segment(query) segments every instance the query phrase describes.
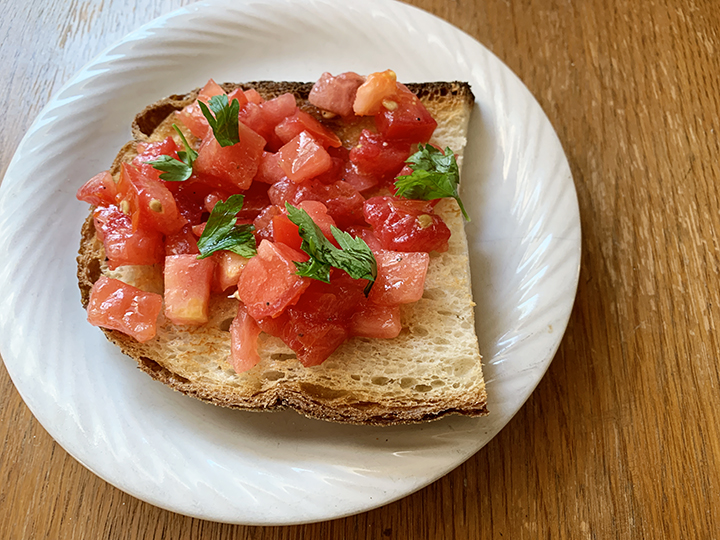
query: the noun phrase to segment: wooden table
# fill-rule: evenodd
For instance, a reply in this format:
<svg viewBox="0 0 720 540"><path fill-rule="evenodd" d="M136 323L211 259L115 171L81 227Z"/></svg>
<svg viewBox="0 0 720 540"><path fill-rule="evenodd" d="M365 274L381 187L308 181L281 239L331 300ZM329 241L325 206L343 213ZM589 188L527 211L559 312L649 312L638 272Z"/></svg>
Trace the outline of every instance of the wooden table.
<svg viewBox="0 0 720 540"><path fill-rule="evenodd" d="M406 539L551 538L719 538L720 530L720 382L716 328L720 313L720 144L720 10L713 0L588 0L580 3L551 0L414 0L410 3L434 13L477 38L514 70L536 96L557 131L568 156L578 191L583 231L583 261L576 304L563 342L548 372L531 398L505 429L474 457L434 484L393 504L353 517L304 526L263 528L225 525L180 516L132 498L90 473L50 438L26 408L3 367L0 371L0 537L11 539L65 538L108 539L211 538L260 539L338 538ZM4 104L0 132L0 176L4 173L16 147L48 97L101 50L150 19L185 4L187 0L6 0L0 22L0 81Z"/></svg>

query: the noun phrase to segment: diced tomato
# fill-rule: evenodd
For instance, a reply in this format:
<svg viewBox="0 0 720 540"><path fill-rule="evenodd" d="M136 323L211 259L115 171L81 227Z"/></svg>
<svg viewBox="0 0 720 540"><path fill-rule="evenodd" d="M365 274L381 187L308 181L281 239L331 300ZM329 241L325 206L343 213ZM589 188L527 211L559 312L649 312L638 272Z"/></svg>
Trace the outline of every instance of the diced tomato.
<svg viewBox="0 0 720 540"><path fill-rule="evenodd" d="M381 111L383 107L383 102L395 94L397 77L395 73L391 70L387 70L383 72L369 74L366 80L357 90L353 106L355 114L361 116L374 115Z"/></svg>
<svg viewBox="0 0 720 540"><path fill-rule="evenodd" d="M406 87L398 82L396 94L387 100L385 105L375 117L375 123L378 130L387 140L403 140L411 142L428 142L438 124L417 96ZM391 102L396 104L387 107Z"/></svg>
<svg viewBox="0 0 720 540"><path fill-rule="evenodd" d="M163 183L170 190L179 185L179 182L165 182L159 178L162 173L147 162L158 160L163 154L172 157L170 158L178 159L177 151L178 149L177 145L172 137L168 137L161 141L150 143L138 143L137 146L138 155L132 160L132 164L134 165L147 177Z"/></svg>
<svg viewBox="0 0 720 540"><path fill-rule="evenodd" d="M119 196L121 200L126 202L132 217L134 228L154 229L164 234L172 234L179 231L188 221L178 211L174 196L161 182L148 177L133 165L123 163L121 166L120 181L118 185Z"/></svg>
<svg viewBox="0 0 720 540"><path fill-rule="evenodd" d="M379 182L383 182L394 179L403 167L411 152L411 144L406 141L388 141L381 135L364 129L361 134L357 145L350 150L349 159L356 166L359 175L372 176L377 178Z"/></svg>
<svg viewBox="0 0 720 540"><path fill-rule="evenodd" d="M257 351L257 339L261 331L255 320L249 315L245 306L239 304L237 314L230 326L231 346L231 351L230 364L237 373L242 373L250 369L260 362L260 357Z"/></svg>
<svg viewBox="0 0 720 540"><path fill-rule="evenodd" d="M274 217L282 214L282 210L279 206L272 204L263 209L253 222L254 230L257 245L263 240L274 241L274 227L273 223Z"/></svg>
<svg viewBox="0 0 720 540"><path fill-rule="evenodd" d="M381 251L384 249L370 227L353 225L344 230L354 237L360 237L370 248L373 253Z"/></svg>
<svg viewBox="0 0 720 540"><path fill-rule="evenodd" d="M95 206L108 206L116 203L117 191L117 187L109 171L104 171L94 176L89 180L77 191L76 198L81 201L83 201Z"/></svg>
<svg viewBox="0 0 720 540"><path fill-rule="evenodd" d="M258 172L253 180L269 184L273 184L287 177L284 171L280 168L279 163L280 153L263 152L260 161Z"/></svg>
<svg viewBox="0 0 720 540"><path fill-rule="evenodd" d="M325 205L317 201L308 200L299 202L297 207L306 211L315 224L319 227L325 237L338 247L339 247L332 233L331 227L336 225L332 217L328 215ZM301 249L302 240L298 231L298 226L293 223L284 213L273 218L273 236L275 242L281 242L297 250Z"/></svg>
<svg viewBox="0 0 720 540"><path fill-rule="evenodd" d="M228 189L248 189L257 171L265 143L264 139L252 130L239 122L239 138L240 142L231 146L222 147L212 134L204 139L198 152L198 157L194 164L194 170L202 174L210 175L228 184Z"/></svg>
<svg viewBox="0 0 720 540"><path fill-rule="evenodd" d="M324 126L317 120L309 114L297 108L295 113L282 120L275 128L275 133L284 144L288 142L298 135L303 131L307 131L311 135L325 148L332 147L338 148L342 146L340 139L331 131Z"/></svg>
<svg viewBox="0 0 720 540"><path fill-rule="evenodd" d="M280 214L273 217L272 222L273 241L277 243L280 242L296 250L300 251L301 249L302 240L300 236L298 226L293 223L285 214Z"/></svg>
<svg viewBox="0 0 720 540"><path fill-rule="evenodd" d="M226 192L218 190L214 190L207 194L204 200L204 209L209 213L211 213L218 202L227 200L227 199L231 195Z"/></svg>
<svg viewBox="0 0 720 540"><path fill-rule="evenodd" d="M92 325L119 331L131 336L140 342L145 342L153 338L156 334L157 319L162 308L163 299L161 295L144 291L118 280L101 276L91 289L87 312L87 319Z"/></svg>
<svg viewBox="0 0 720 540"><path fill-rule="evenodd" d="M310 92L308 99L310 103L321 109L346 117L353 114L353 106L358 88L365 82L365 78L353 72L349 72L343 73L337 76L333 76L326 72L320 78L313 86Z"/></svg>
<svg viewBox="0 0 720 540"><path fill-rule="evenodd" d="M436 215L433 210L433 202L412 200L398 197L374 197L364 202L364 213L367 223L372 225L374 233L385 249L406 252L424 251L429 252L434 250L440 252L447 251L450 231L440 216Z"/></svg>
<svg viewBox="0 0 720 540"><path fill-rule="evenodd" d="M249 188L241 192L244 197L242 209L237 215L239 224L243 220L253 220L271 203L268 194L268 185L260 182L253 182Z"/></svg>
<svg viewBox="0 0 720 540"><path fill-rule="evenodd" d="M162 234L156 231L140 229L133 229L131 218L114 205L106 207L98 207L93 214L96 231L104 246L109 268L114 269L120 266L129 265L150 265L162 262L164 254Z"/></svg>
<svg viewBox="0 0 720 540"><path fill-rule="evenodd" d="M333 273L329 284L314 280L300 298L296 305L288 307L285 313L286 319L282 328L280 337L297 355L301 363L308 367L320 364L342 344L349 335L349 324L358 303L364 300L363 288L364 282L352 279L343 272Z"/></svg>
<svg viewBox="0 0 720 540"><path fill-rule="evenodd" d="M273 99L264 102L260 106L264 116L269 123L275 126L286 118L295 114L298 109L295 97L290 93L285 93Z"/></svg>
<svg viewBox="0 0 720 540"><path fill-rule="evenodd" d="M222 292L232 287L236 286L240 275L249 260L231 251L222 250L216 252L212 255L216 262L215 273L213 285L215 290Z"/></svg>
<svg viewBox="0 0 720 540"><path fill-rule="evenodd" d="M422 297L429 260L429 254L425 252L405 252L383 251L374 254L378 265L378 275L368 298L372 303L389 306L416 302Z"/></svg>
<svg viewBox="0 0 720 540"><path fill-rule="evenodd" d="M296 206L302 201L311 200L322 202L328 209L328 213L335 221L338 227L343 229L352 224L366 224L362 212L364 200L361 194L348 183L343 181L338 181L332 184L324 184L316 179L297 184L289 180L283 180L270 187L268 194L270 201L274 204L284 208L286 202Z"/></svg>
<svg viewBox="0 0 720 540"><path fill-rule="evenodd" d="M393 338L398 336L402 328L401 323L400 305L386 306L378 305L367 301L353 316L351 320L350 329L351 335L372 338Z"/></svg>
<svg viewBox="0 0 720 540"><path fill-rule="evenodd" d="M359 172L357 165L351 162L347 162L343 171L342 179L359 192L364 192L378 185L380 181L378 177L372 174L364 174Z"/></svg>
<svg viewBox="0 0 720 540"><path fill-rule="evenodd" d="M279 151L279 166L292 181L299 183L311 179L329 170L333 164L331 157L325 149L307 132L302 132L281 147Z"/></svg>
<svg viewBox="0 0 720 540"><path fill-rule="evenodd" d="M215 262L212 258L198 259L195 254L171 255L165 258L164 284L165 316L175 324L182 325L199 325L208 322L210 289L215 267Z"/></svg>
<svg viewBox="0 0 720 540"><path fill-rule="evenodd" d="M249 314L257 320L267 317L276 317L288 306L294 304L302 293L309 285L309 279L300 277L296 274L296 267L293 261L305 261L309 258L303 253L295 250L283 244L262 240L259 245L256 256L250 259L240 276L238 283L238 297L247 307Z"/></svg>
<svg viewBox="0 0 720 540"><path fill-rule="evenodd" d="M207 104L211 97L225 93L223 89L211 78L200 91L198 95L198 100L189 105L181 111L177 113L179 119L195 136L201 139L205 137L209 130L209 125L197 101L202 101Z"/></svg>
<svg viewBox="0 0 720 540"><path fill-rule="evenodd" d="M207 224L207 222L204 222L197 225L192 226L191 230L192 230L193 235L195 235L199 239L202 235Z"/></svg>
<svg viewBox="0 0 720 540"><path fill-rule="evenodd" d="M255 89L249 89L244 91L245 95L249 102L254 104L259 105L265 101Z"/></svg>
<svg viewBox="0 0 720 540"><path fill-rule="evenodd" d="M228 94L228 102L231 103L235 100L238 100L239 108L242 109L249 101L245 92L241 88L237 88Z"/></svg>
<svg viewBox="0 0 720 540"><path fill-rule="evenodd" d="M201 222L205 208L205 200L212 188L206 184L193 178L185 182L181 182L174 192L174 196L180 213L191 225L195 225Z"/></svg>
<svg viewBox="0 0 720 540"><path fill-rule="evenodd" d="M176 233L166 236L165 243L165 255L199 254L199 250L197 246L197 236L194 234L191 226L187 223L181 230Z"/></svg>

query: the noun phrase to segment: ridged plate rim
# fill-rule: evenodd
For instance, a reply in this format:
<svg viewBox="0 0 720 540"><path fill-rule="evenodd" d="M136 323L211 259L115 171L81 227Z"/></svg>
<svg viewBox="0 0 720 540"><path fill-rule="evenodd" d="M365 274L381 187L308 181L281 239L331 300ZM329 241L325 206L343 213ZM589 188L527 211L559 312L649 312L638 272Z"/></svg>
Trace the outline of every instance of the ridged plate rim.
<svg viewBox="0 0 720 540"><path fill-rule="evenodd" d="M543 377L560 343L572 309L580 265L580 220L574 184L562 147L544 112L520 80L485 47L453 26L417 8L388 0L366 0L358 4L325 0L270 0L266 2L210 0L182 8L148 23L99 55L79 72L48 102L19 146L0 188L0 258L6 262L0 272L0 350L14 384L37 419L70 454L109 483L149 503L190 516L231 523L278 525L320 521L358 513L397 500L443 476L482 448L516 413ZM258 414L221 410L179 395L150 380L84 322L72 268L86 207L74 200L75 190L92 174L107 167L119 146L128 139L133 113L164 95L190 90L211 76L219 80L314 80L323 71L373 71L393 67L402 81L469 80L477 99L463 173L463 196L474 220L468 225L478 333L485 362L491 416L482 419L450 418L424 425L381 428L336 425L304 419L292 413ZM221 65L217 56L231 45L239 51ZM369 44L360 56L351 54L364 39ZM180 71L179 59L194 69ZM390 51L376 43L393 43Z"/></svg>

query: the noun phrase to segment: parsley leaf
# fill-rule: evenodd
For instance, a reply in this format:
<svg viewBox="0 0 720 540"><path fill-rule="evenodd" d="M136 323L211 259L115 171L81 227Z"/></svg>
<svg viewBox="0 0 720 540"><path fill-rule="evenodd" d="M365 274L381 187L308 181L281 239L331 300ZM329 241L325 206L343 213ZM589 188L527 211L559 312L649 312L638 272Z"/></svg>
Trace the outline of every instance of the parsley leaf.
<svg viewBox="0 0 720 540"><path fill-rule="evenodd" d="M175 159L166 154L161 156L156 160L146 162L154 167L155 169L164 172L160 176L161 180L179 182L188 180L192 174L192 166L198 155L196 151L191 148L183 134L176 124L171 125L180 136L183 142L185 150L177 152L180 159Z"/></svg>
<svg viewBox="0 0 720 540"><path fill-rule="evenodd" d="M446 148L444 153L440 150L428 144L424 145L420 144L418 152L410 156L406 162L414 172L410 174L397 177L395 183L397 190L396 195L412 199L429 200L448 197L454 198L457 202L466 221L470 221L458 194L459 176L459 171L454 154L450 148Z"/></svg>
<svg viewBox="0 0 720 540"><path fill-rule="evenodd" d="M331 231L341 248L335 247L325 236L306 211L286 203L286 207L290 221L299 226L299 233L302 239L302 250L310 256L310 260L306 262L295 262L299 275L330 283L330 268L334 267L346 271L353 279L367 279L368 283L364 290L367 297L377 276L377 262L372 252L366 243L360 237L354 238L348 233L342 231L336 227L331 227Z"/></svg>
<svg viewBox="0 0 720 540"><path fill-rule="evenodd" d="M239 104L238 99L234 99L230 105L228 102L228 97L225 93L211 97L207 105L201 101L198 102L202 112L211 127L217 141L223 147L230 146L239 143L239 128L238 124Z"/></svg>
<svg viewBox="0 0 720 540"><path fill-rule="evenodd" d="M219 201L212 210L202 234L197 243L200 254L197 259L204 258L219 250L228 250L248 259L257 253L255 239L253 233L254 227L250 224L237 225L237 213L241 210L244 199L243 195L236 194L229 197L225 202Z"/></svg>

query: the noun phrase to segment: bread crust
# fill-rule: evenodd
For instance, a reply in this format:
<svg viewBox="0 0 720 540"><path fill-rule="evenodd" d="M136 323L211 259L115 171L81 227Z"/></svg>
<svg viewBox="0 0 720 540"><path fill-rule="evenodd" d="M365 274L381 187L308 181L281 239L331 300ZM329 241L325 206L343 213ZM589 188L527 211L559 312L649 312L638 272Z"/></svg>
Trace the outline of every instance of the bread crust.
<svg viewBox="0 0 720 540"><path fill-rule="evenodd" d="M266 336L258 348L264 360L244 375L235 373L226 361L229 355L229 322L237 308L237 300L215 297L211 304L211 321L204 327L187 329L174 326L160 314L158 337L143 344L118 331L102 329L109 340L138 362L139 367L153 378L180 392L219 406L252 411L291 409L312 418L352 424L385 425L424 422L452 414L479 416L488 414L480 356L475 335L467 247L462 218L454 200L443 200L437 209L452 230L451 246L447 254L432 255L425 297L416 305L403 306L403 332L395 340L370 340L366 338L352 338L319 367L304 368L277 339ZM406 85L423 101L443 129L456 130L463 145L474 97L469 86L460 82L432 82ZM111 174L118 174L121 163L133 160L136 143L159 140L173 134L170 128L175 113L194 101L200 88L184 94L169 96L143 109L132 122L133 140L124 145L112 163ZM354 144L365 123L346 127L340 120L328 120L306 100L313 83L257 81L243 84L227 83L220 85L228 92L238 88L257 90L263 98L270 99L288 92L295 96L299 106L336 132L347 146ZM104 249L95 232L92 209L82 228L78 264L78 278L82 304L86 308L92 286L103 273L113 275L106 267ZM449 332L461 342L462 358L440 358L447 347L435 344L427 335L435 319L442 319L445 325L437 328L444 340ZM358 361L362 356L377 364L374 376ZM137 275L121 274L120 278L146 289L153 288L137 284ZM180 344L194 343L195 354L177 351ZM427 354L413 346L416 342L441 351ZM438 373L423 379L424 365ZM451 290L450 301L441 296Z"/></svg>

